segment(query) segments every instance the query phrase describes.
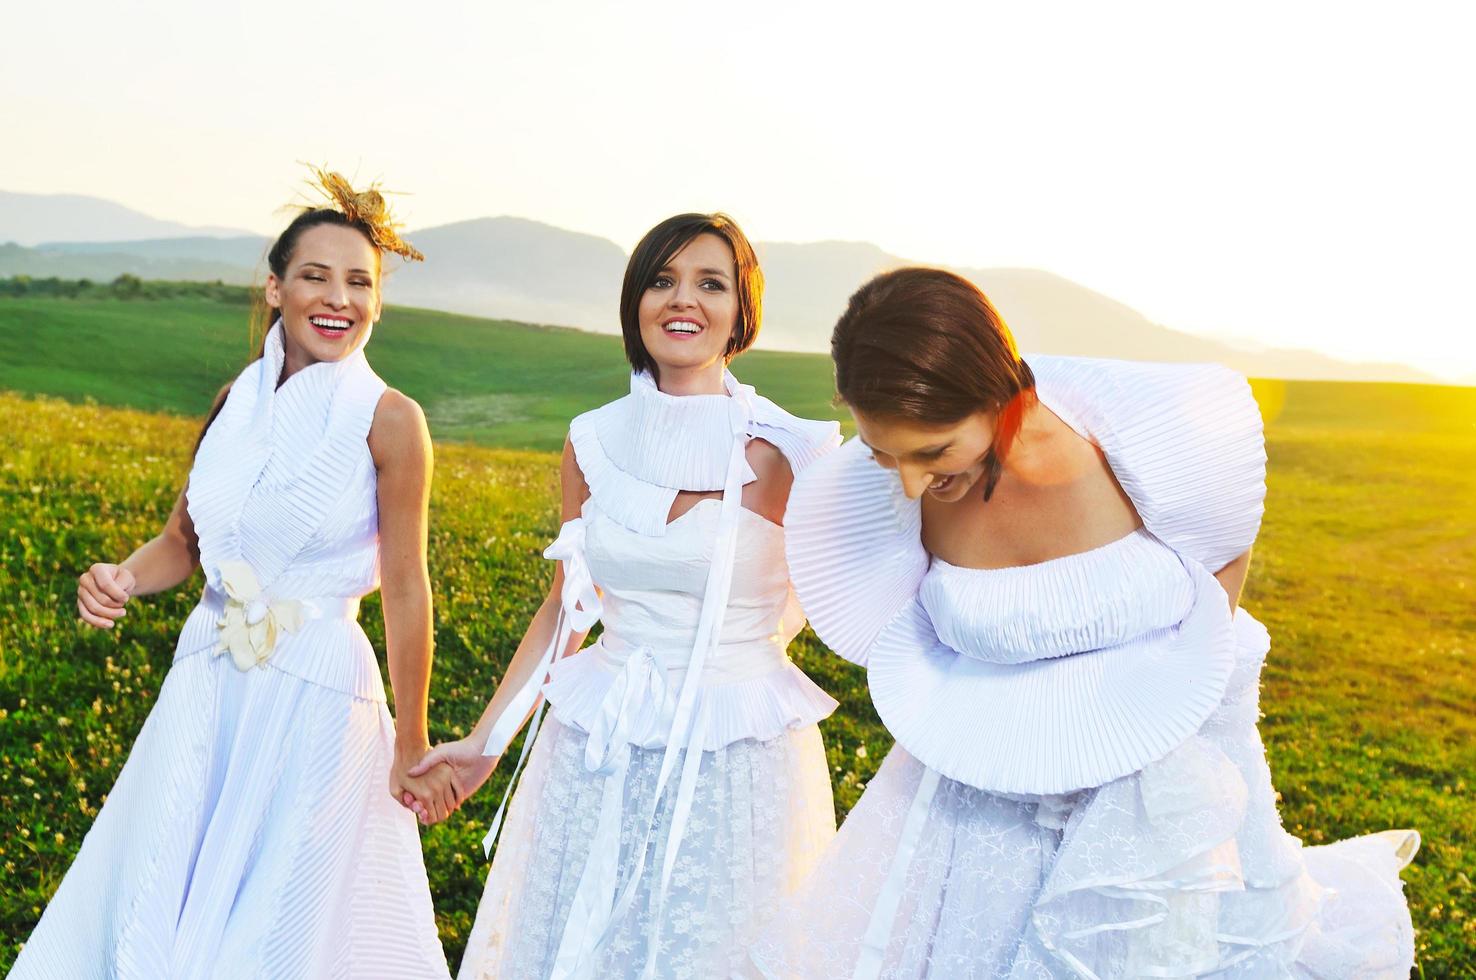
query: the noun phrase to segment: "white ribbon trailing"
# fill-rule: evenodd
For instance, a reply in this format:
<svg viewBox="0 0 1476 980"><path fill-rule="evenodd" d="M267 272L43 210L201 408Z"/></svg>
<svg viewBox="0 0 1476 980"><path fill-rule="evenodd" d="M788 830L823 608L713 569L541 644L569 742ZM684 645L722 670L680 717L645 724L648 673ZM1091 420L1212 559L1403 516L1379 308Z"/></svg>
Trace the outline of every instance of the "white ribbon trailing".
<svg viewBox="0 0 1476 980"><path fill-rule="evenodd" d="M222 619L217 624L221 634L216 654L229 652L235 667L244 671L265 663L273 652L280 631L295 632L308 615L303 602L295 599L266 599L252 566L243 561L221 561L219 568L221 581L227 597Z"/></svg>
<svg viewBox="0 0 1476 980"><path fill-rule="evenodd" d="M617 756L624 753L630 742L629 734L631 719L639 705L644 703L660 707L666 702L667 694L664 672L649 647L641 647L631 651L615 680L605 694L586 741L585 764L588 771L609 776L615 771Z"/></svg>
<svg viewBox="0 0 1476 980"><path fill-rule="evenodd" d="M905 888L907 875L921 838L931 806L940 783L940 773L925 766L907 814L885 879L877 897L862 940L853 974L854 980L874 980L880 975L893 929L893 925Z"/></svg>
<svg viewBox="0 0 1476 980"><path fill-rule="evenodd" d="M744 478L748 471L745 451L752 406L740 393L733 396L730 414L732 442L720 508L717 538L709 570L693 650L679 694L654 793L643 819L644 832L634 852L635 863L618 898L614 896L618 865L620 822L623 818L625 777L630 753L629 744L602 746L603 763L614 768L607 780L599 827L561 939L549 980L592 979L599 952L607 946L636 897L644 873L650 841L659 808L679 755L685 750L672 819L653 902L651 920L655 925L647 941L647 957L641 978L654 977L662 910L693 803L708 723L707 702L698 702L704 664L720 640L731 589Z"/></svg>
<svg viewBox="0 0 1476 980"><path fill-rule="evenodd" d="M603 609L585 557L585 524L581 517L563 523L557 537L544 551L544 558L562 562L564 579L560 594L560 607L552 638L534 671L514 695L508 706L494 723L483 751L484 756L500 756L505 753L531 709L533 713L516 766L488 831L483 839L484 855L489 856L500 830L510 797L533 746L546 702L541 697L541 690L553 662L568 645L576 633L587 632L602 615Z"/></svg>

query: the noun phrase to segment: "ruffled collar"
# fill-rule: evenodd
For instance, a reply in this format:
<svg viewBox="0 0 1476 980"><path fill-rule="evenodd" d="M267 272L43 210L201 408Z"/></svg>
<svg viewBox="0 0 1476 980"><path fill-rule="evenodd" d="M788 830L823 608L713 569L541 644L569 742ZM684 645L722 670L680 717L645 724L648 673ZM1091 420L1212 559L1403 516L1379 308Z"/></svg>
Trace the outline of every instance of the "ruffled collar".
<svg viewBox="0 0 1476 980"><path fill-rule="evenodd" d="M628 474L644 482L670 490L717 491L723 488L734 439L744 437L753 422L754 388L740 383L729 371L724 373L725 394L674 396L661 392L648 372L633 373L630 394L612 405L618 410L603 414L599 428L599 441L611 462ZM743 480L748 483L755 477L748 471Z"/></svg>
<svg viewBox="0 0 1476 980"><path fill-rule="evenodd" d="M286 516L270 535L253 534L253 569L262 587L269 587L316 530L361 460L375 408L385 386L368 365L361 343L343 359L309 365L278 385L285 357L281 321L276 322L265 339L262 356L247 366L232 384L223 407L204 435L191 472L188 504L200 541L200 553L211 584L220 587L219 561L243 558L241 516L249 496L259 491L273 494ZM262 479L272 464L271 480Z"/></svg>

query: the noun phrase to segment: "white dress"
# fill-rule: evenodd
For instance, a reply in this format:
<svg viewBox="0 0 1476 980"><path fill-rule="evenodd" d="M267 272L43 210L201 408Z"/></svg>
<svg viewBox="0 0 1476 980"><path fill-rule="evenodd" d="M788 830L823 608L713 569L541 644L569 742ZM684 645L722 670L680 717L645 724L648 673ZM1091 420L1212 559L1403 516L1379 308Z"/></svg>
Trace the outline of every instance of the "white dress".
<svg viewBox="0 0 1476 980"><path fill-rule="evenodd" d="M1413 964L1412 930L1398 875L1419 844L1412 832L1390 832L1308 849L1282 829L1257 727L1259 672L1270 644L1265 630L1243 608L1231 617L1224 592L1210 574L1250 548L1262 513L1265 459L1258 411L1243 379L1223 369L1031 357L1041 403L1100 447L1145 527L1102 548L1034 565L994 570L965 569L928 556L920 544L920 509L856 442L801 477L791 497L789 558L796 586L817 631L839 654L866 665L873 702L897 742L805 888L780 909L750 953L760 975L773 978L1228 977L1406 978Z"/></svg>
<svg viewBox="0 0 1476 980"><path fill-rule="evenodd" d="M804 624L784 562L784 529L741 507L741 485L753 479L742 451L749 438L764 438L780 448L796 472L840 441L835 424L797 420L728 377L729 395L670 397L637 374L630 395L573 421L570 440L592 495L547 553L565 563L565 612L583 628L601 614L605 631L593 645L550 665L543 691L553 716L535 740L501 835L460 974L461 978L620 977L710 977L726 975L737 962L759 913L799 885L835 832L831 787L817 723L837 705L787 659L786 646ZM671 504L681 489L725 491L666 523ZM543 679L542 670L524 700L507 713L520 721ZM488 751L499 755L512 736L499 722Z"/></svg>
<svg viewBox="0 0 1476 980"><path fill-rule="evenodd" d="M156 703L82 847L15 964L11 978L182 980L186 978L428 978L448 976L435 925L415 820L387 794L395 734L374 653L356 618L359 599L378 586L376 470L365 439L384 386L359 351L342 362L309 366L276 388L284 357L279 324L269 333L263 358L244 369L202 443L189 478L188 505L199 539L206 593L186 622ZM221 640L235 635L235 646L223 653Z"/></svg>

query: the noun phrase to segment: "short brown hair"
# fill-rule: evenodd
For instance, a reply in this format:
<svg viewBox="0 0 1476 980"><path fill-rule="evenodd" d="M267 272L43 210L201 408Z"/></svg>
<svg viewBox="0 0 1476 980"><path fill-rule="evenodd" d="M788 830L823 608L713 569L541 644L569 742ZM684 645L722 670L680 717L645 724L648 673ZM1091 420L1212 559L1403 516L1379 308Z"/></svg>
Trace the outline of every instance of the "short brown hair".
<svg viewBox="0 0 1476 980"><path fill-rule="evenodd" d="M986 460L985 500L991 496L1001 471L1000 463L1018 431L1024 410L1034 396L1035 379L1029 365L1021 359L1009 329L984 293L968 280L946 270L912 267L881 274L855 291L833 331L832 348L838 394L851 408L877 417L935 425L955 423L979 411L998 412L995 440Z"/></svg>
<svg viewBox="0 0 1476 980"><path fill-rule="evenodd" d="M639 307L642 296L673 257L699 235L713 234L725 241L734 253L738 310L734 332L725 351L725 358L730 359L750 347L756 339L761 321L764 282L756 254L747 237L730 216L720 213L684 213L666 219L647 232L633 252L626 267L620 302L620 318L626 354L632 368L656 376L657 369L640 336Z"/></svg>

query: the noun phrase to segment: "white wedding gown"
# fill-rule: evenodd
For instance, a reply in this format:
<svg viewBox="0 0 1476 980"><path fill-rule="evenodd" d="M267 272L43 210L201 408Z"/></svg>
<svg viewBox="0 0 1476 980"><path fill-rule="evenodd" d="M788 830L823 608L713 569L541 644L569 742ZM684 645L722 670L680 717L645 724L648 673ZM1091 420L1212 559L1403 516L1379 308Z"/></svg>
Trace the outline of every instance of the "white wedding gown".
<svg viewBox="0 0 1476 980"><path fill-rule="evenodd" d="M277 386L283 355L279 324L268 336L264 357L243 371L200 448L186 490L206 579L206 593L181 630L173 663L131 753L77 856L9 975L16 980L296 978L422 979L448 976L434 920L415 819L387 793L395 735L373 649L356 619L359 598L378 588L376 469L365 440L384 385L359 352L338 363L316 363ZM251 618L291 604L302 620L293 632L279 632L268 660L243 670L219 648L229 579L243 561L262 588L260 606L235 609Z"/></svg>

